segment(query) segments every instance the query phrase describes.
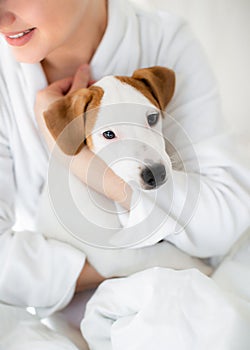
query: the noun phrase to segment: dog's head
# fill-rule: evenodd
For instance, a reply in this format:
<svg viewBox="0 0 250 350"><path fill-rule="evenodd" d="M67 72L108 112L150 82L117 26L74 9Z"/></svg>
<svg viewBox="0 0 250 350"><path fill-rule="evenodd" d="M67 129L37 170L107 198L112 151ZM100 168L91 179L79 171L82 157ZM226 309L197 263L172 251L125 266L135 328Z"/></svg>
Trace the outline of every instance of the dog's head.
<svg viewBox="0 0 250 350"><path fill-rule="evenodd" d="M51 134L63 152L69 155L75 155L84 147L88 147L102 158L116 173L126 181L136 181L144 189L153 189L162 184L167 180L171 167L171 163L165 151L165 142L161 133L163 112L174 94L175 76L172 70L157 66L134 71L133 77L115 76L107 76L88 88L80 89L54 102L44 114L46 124Z"/></svg>

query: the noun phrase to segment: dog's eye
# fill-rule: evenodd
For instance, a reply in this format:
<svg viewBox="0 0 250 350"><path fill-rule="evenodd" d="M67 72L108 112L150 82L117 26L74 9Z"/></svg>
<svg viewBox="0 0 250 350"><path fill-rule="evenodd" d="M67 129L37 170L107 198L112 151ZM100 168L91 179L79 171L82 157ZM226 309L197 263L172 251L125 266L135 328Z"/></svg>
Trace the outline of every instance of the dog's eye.
<svg viewBox="0 0 250 350"><path fill-rule="evenodd" d="M116 137L115 133L111 130L110 130L103 132L103 136L107 139L112 139Z"/></svg>
<svg viewBox="0 0 250 350"><path fill-rule="evenodd" d="M149 126L153 126L157 123L159 118L159 113L157 112L156 112L149 114L147 117L147 119Z"/></svg>

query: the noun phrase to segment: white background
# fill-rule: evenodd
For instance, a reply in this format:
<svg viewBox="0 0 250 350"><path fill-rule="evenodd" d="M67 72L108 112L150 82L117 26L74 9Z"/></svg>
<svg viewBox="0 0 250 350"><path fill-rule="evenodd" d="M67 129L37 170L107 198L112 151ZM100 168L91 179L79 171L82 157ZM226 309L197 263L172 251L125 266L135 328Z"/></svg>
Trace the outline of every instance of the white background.
<svg viewBox="0 0 250 350"><path fill-rule="evenodd" d="M155 7L169 11L180 15L188 21L195 34L203 46L206 52L219 83L223 106L224 114L228 122L229 126L242 135L246 140L250 141L250 0L132 0L146 8Z"/></svg>

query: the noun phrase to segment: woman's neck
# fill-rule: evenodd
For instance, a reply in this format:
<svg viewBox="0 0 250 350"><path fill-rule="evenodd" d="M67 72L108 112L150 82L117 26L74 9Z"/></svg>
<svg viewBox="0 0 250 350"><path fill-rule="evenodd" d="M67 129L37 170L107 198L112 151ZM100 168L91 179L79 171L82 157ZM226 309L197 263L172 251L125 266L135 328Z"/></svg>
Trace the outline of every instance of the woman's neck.
<svg viewBox="0 0 250 350"><path fill-rule="evenodd" d="M80 65L84 63L90 63L91 60L103 36L107 26L107 1L101 1L99 0L95 1L91 0L89 3L89 9L87 9L87 17L86 14L81 24L77 29L73 36L68 39L63 46L57 48L46 57L41 63L49 84L55 81L69 76L73 76Z"/></svg>

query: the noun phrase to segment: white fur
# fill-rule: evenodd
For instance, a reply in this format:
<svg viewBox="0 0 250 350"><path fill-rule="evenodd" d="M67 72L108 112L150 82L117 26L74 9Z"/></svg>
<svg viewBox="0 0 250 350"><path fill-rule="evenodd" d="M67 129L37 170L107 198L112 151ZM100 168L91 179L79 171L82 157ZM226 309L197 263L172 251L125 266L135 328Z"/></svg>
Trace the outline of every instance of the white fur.
<svg viewBox="0 0 250 350"><path fill-rule="evenodd" d="M165 151L165 143L161 132L162 126L161 115L158 122L155 126L150 127L147 122L147 115L154 112L160 112L141 92L127 83L123 83L115 77L109 76L100 80L96 85L102 88L104 91L96 122L92 131L93 151L97 154L121 177L126 181L134 181L142 187L144 186L141 176L141 170L148 165L157 164L161 164L165 165L167 176L171 169L171 163L169 158ZM111 130L118 136L114 139L108 140L104 138L103 132L107 130Z"/></svg>

